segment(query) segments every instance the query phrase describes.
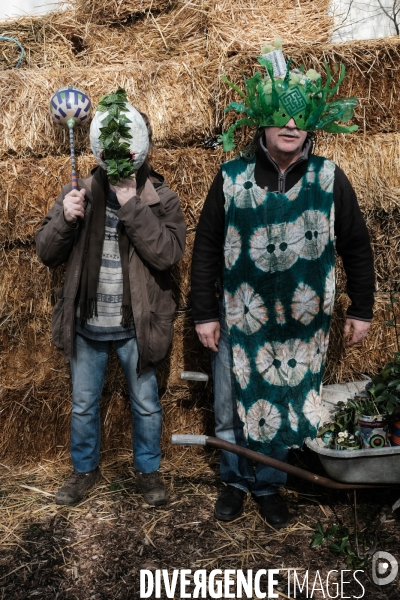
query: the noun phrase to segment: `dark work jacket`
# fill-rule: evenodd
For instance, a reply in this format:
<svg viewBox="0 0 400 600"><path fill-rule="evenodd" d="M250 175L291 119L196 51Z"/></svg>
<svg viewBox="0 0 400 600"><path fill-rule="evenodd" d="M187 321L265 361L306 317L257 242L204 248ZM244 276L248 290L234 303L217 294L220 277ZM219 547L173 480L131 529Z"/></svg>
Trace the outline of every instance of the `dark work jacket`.
<svg viewBox="0 0 400 600"><path fill-rule="evenodd" d="M361 320L368 321L372 319L375 280L372 250L366 225L360 210L354 190L343 171L336 165L334 183L334 191L336 250L342 259L347 278L347 293L352 302L347 311L347 316ZM193 252L191 293L193 318L196 323L209 322L219 320L218 296L222 289L222 274L225 218L223 183L222 171L220 169L210 189L203 208L197 228ZM258 186L269 190L283 193L291 189L306 172L312 148L311 140L307 140L300 158L282 174L279 168L265 149L260 138L256 156L255 179Z"/></svg>
<svg viewBox="0 0 400 600"><path fill-rule="evenodd" d="M132 307L139 354L137 369L139 374L164 358L172 341L175 306L171 288L170 267L181 259L184 252L186 227L177 195L168 188L162 176L153 172L142 192L127 201L116 214L124 225L129 241L129 277ZM66 194L71 191L71 184L66 185L36 233L36 244L38 256L45 265L52 268L67 263L64 285L56 292L58 300L53 312L52 325L52 339L68 361L74 354L76 302L82 269L86 255L89 224L93 210L92 177L79 180L79 188L86 190L85 220L79 220L77 226L71 226L64 220L63 201Z"/></svg>

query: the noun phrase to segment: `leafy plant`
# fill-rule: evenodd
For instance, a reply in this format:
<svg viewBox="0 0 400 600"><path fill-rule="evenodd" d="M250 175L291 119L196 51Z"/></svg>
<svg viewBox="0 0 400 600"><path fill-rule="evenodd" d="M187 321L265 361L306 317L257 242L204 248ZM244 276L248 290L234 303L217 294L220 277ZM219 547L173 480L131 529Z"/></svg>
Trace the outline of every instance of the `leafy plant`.
<svg viewBox="0 0 400 600"><path fill-rule="evenodd" d="M110 183L115 184L122 178L129 177L135 173L135 168L131 159L129 151L129 143L121 140L128 140L132 139L128 125L131 122L124 113L128 111L126 107L127 97L126 91L120 86L115 92L102 96L97 108L98 111L108 113L102 121L103 127L100 128L100 137L103 147L103 156L104 160L107 164L107 172Z"/></svg>
<svg viewBox="0 0 400 600"><path fill-rule="evenodd" d="M393 356L393 361L387 364L381 371L381 372L372 378L373 386L369 391L376 405L383 409L384 413L390 415L400 412L400 352L395 352Z"/></svg>
<svg viewBox="0 0 400 600"><path fill-rule="evenodd" d="M363 566L366 562L366 558L359 558L353 549L352 545L353 541L348 528L340 526L336 524L331 525L324 531L323 526L319 520L317 523L317 529L314 533L309 547L314 548L320 546L325 543L330 541L329 549L332 554L338 557L343 557L347 566L351 568L358 568Z"/></svg>

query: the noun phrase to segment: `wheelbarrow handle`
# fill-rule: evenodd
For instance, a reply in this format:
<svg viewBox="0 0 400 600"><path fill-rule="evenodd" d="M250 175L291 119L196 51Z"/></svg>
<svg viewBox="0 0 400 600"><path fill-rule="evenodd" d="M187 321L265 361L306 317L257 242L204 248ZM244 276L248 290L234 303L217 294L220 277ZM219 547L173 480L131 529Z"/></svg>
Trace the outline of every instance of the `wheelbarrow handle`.
<svg viewBox="0 0 400 600"><path fill-rule="evenodd" d="M344 484L332 480L326 477L320 476L308 471L246 448L211 436L188 434L184 435L173 435L171 440L173 445L203 445L225 450L246 458L255 462L263 464L311 482L315 484L334 489L344 490L355 489L365 489L391 487L389 485Z"/></svg>
<svg viewBox="0 0 400 600"><path fill-rule="evenodd" d="M188 371L182 371L179 377L183 380L208 382L209 378L208 374L200 372Z"/></svg>

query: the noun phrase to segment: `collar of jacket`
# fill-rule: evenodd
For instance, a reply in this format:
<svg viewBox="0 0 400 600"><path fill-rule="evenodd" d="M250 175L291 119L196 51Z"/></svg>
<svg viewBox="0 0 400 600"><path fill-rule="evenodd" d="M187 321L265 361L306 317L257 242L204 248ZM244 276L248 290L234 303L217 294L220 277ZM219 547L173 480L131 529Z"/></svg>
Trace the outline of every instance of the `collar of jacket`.
<svg viewBox="0 0 400 600"><path fill-rule="evenodd" d="M142 203L151 206L160 202L159 196L157 192L154 187L154 185L150 178L148 178L145 183L143 188L138 195Z"/></svg>

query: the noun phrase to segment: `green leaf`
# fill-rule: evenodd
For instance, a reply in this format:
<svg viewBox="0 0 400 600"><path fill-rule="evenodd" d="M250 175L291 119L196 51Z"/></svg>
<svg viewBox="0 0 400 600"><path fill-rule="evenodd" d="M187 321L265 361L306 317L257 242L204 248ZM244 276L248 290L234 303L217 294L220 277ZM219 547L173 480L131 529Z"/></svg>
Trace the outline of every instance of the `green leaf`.
<svg viewBox="0 0 400 600"><path fill-rule="evenodd" d="M312 541L310 545L311 548L314 548L322 544L324 540L324 536L320 534L314 534Z"/></svg>

